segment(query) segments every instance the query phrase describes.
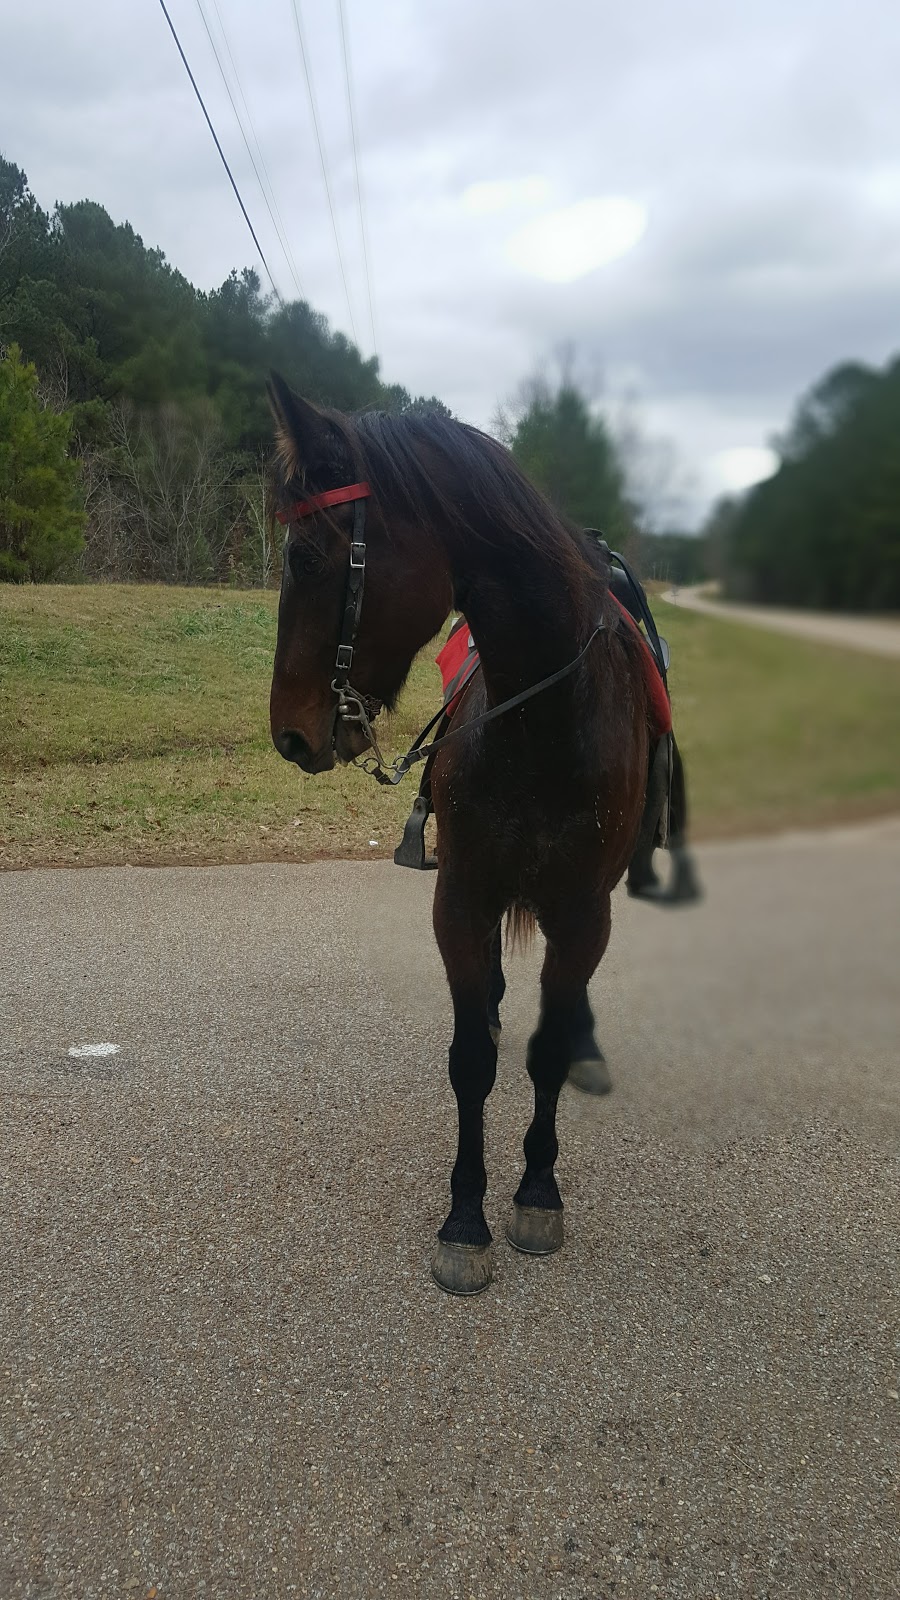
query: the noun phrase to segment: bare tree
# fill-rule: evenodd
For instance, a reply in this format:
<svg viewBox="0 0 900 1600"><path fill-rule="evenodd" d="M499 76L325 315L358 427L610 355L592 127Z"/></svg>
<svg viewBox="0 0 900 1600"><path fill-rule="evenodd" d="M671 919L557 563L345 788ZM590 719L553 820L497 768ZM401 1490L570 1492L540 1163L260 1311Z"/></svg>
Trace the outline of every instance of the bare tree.
<svg viewBox="0 0 900 1600"><path fill-rule="evenodd" d="M221 425L212 406L168 406L155 413L138 413L124 405L117 408L112 417L111 476L117 480L126 509L130 544L139 573L171 582L202 582L221 575L235 528L234 493L237 464L224 448Z"/></svg>
<svg viewBox="0 0 900 1600"><path fill-rule="evenodd" d="M270 586L275 568L275 552L271 517L269 513L270 493L268 461L263 453L256 458L252 472L245 474L240 483L241 496L250 533L251 560L245 564L245 571L253 582L264 588Z"/></svg>
<svg viewBox="0 0 900 1600"><path fill-rule="evenodd" d="M623 397L611 419L610 424L625 478L627 491L634 508L641 531L652 534L682 526L694 492L694 481L680 460L675 444L667 438L648 435L640 419L638 398L632 390Z"/></svg>
<svg viewBox="0 0 900 1600"><path fill-rule="evenodd" d="M38 395L42 405L47 409L60 413L68 409L70 392L68 359L64 350L58 344L51 357L47 360L39 371L38 382Z"/></svg>
<svg viewBox="0 0 900 1600"><path fill-rule="evenodd" d="M138 541L135 536L133 510L109 450L87 449L81 456L82 487L88 519L81 565L86 576L101 581L130 581L142 575Z"/></svg>

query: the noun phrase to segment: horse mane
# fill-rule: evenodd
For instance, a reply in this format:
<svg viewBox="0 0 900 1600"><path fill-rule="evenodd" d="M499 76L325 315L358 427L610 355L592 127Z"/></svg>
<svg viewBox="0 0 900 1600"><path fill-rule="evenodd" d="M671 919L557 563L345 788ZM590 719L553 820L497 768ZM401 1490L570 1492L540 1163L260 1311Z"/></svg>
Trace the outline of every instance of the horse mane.
<svg viewBox="0 0 900 1600"><path fill-rule="evenodd" d="M341 437L360 477L367 480L382 503L404 509L415 521L440 521L464 539L494 547L514 557L516 545L535 551L565 570L577 588L597 581L598 564L579 530L558 513L541 492L526 477L507 448L481 430L438 411L423 411L407 415L368 411L350 418L331 411L324 413Z"/></svg>

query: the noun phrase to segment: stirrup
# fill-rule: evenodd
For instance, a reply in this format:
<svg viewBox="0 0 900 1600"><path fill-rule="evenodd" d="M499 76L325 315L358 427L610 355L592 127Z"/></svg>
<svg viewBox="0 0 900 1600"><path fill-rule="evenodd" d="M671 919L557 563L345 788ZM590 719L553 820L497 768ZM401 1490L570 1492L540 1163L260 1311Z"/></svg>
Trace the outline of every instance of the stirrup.
<svg viewBox="0 0 900 1600"><path fill-rule="evenodd" d="M416 797L409 819L406 823L401 841L394 853L394 863L400 866L420 870L435 870L438 864L435 856L426 857L424 835L426 822L431 811L429 800L421 794Z"/></svg>
<svg viewBox="0 0 900 1600"><path fill-rule="evenodd" d="M693 857L685 846L669 846L672 862L672 873L668 885L663 885L654 873L652 878L639 884L627 883L627 891L630 897L641 899L657 905L670 906L691 904L700 901L703 896Z"/></svg>

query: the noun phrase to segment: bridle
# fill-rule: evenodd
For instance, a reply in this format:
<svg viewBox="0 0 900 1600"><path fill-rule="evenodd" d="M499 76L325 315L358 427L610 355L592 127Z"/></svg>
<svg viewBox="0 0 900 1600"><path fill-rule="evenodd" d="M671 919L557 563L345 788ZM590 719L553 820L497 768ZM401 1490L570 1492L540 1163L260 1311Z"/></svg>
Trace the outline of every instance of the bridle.
<svg viewBox="0 0 900 1600"><path fill-rule="evenodd" d="M503 715L569 676L581 663L597 636L607 628L602 618L577 656L562 668L527 689L430 742L423 742L445 714L444 706L427 724L404 755L387 764L382 755L371 723L381 709L382 702L353 688L349 681L364 595L366 558L365 525L366 500L373 494L369 483L361 482L319 493L276 513L278 522L286 526L329 507L353 502L353 527L343 615L331 687L338 699L338 714L342 721L359 725L369 744L370 753L352 761L381 784L393 786L401 781L416 762L423 761L452 740ZM457 691L458 701L480 667L477 661Z"/></svg>
<svg viewBox="0 0 900 1600"><path fill-rule="evenodd" d="M381 709L382 702L353 688L350 679L364 593L366 561L365 520L366 502L372 492L369 483L361 482L320 493L295 503L285 511L276 513L278 521L286 526L335 505L353 502L353 526L343 613L331 687L338 700L338 714L343 721L358 724L381 762L372 722Z"/></svg>

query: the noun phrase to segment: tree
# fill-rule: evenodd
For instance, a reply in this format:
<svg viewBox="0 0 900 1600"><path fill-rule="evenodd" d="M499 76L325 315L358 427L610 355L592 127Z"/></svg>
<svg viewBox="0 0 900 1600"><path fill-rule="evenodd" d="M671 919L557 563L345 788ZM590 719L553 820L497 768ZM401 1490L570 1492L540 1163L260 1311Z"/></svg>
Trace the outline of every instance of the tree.
<svg viewBox="0 0 900 1600"><path fill-rule="evenodd" d="M635 535L629 547L628 557L646 581L654 580L671 585L690 585L704 581L710 576L708 547L705 539L697 535L676 531L642 532Z"/></svg>
<svg viewBox="0 0 900 1600"><path fill-rule="evenodd" d="M773 442L782 461L803 461L821 444L834 437L856 412L878 381L878 374L861 364L848 362L833 369L802 398L796 409L788 431Z"/></svg>
<svg viewBox="0 0 900 1600"><path fill-rule="evenodd" d="M530 380L522 392L512 414L501 410L497 427L520 466L560 512L579 526L600 527L612 543L623 543L631 525L631 512L625 496L623 475L611 434L604 420L592 412L586 397L566 370L554 390L543 377Z"/></svg>
<svg viewBox="0 0 900 1600"><path fill-rule="evenodd" d="M78 464L67 455L72 424L67 414L58 415L40 405L37 368L22 360L19 348L13 344L0 361L0 579L16 581L47 579L80 550L85 517L80 501Z"/></svg>
<svg viewBox="0 0 900 1600"><path fill-rule="evenodd" d="M737 507L727 532L724 562L727 592L761 601L839 609L893 609L900 605L900 359L895 359L879 372L854 363L844 363L819 382L801 402L786 436L780 441L781 463L776 474L752 490Z"/></svg>
<svg viewBox="0 0 900 1600"><path fill-rule="evenodd" d="M121 576L161 578L165 582L192 584L206 582L223 575L238 508L238 460L225 446L219 417L209 400L186 404L170 403L156 411L139 411L124 403L115 408L111 425L112 443L94 459L94 476L102 486L101 505L110 497L118 506L117 563Z"/></svg>
<svg viewBox="0 0 900 1600"><path fill-rule="evenodd" d="M610 420L610 427L635 522L642 536L659 537L667 531L684 525L694 490L693 482L686 471L673 441L647 432L641 420L639 399L636 393L630 391L619 401L615 414Z"/></svg>
<svg viewBox="0 0 900 1600"><path fill-rule="evenodd" d="M400 386L383 384L376 359L367 358L307 303L277 304L263 293L253 270L233 271L218 290L203 294L132 229L89 200L58 206L50 216L37 205L22 170L0 156L0 339L15 344L40 373L42 395L50 410L67 410L73 447L81 458L89 514L83 570L89 575L218 578L248 569L235 559L234 544L251 543L252 504L233 487L240 481L254 482L259 456L271 448L271 422L265 395L265 379L274 367L300 392L321 403L349 411L372 407L405 411L421 405ZM187 516L199 517L196 540L187 528ZM265 571L266 563L254 558L253 571Z"/></svg>
<svg viewBox="0 0 900 1600"><path fill-rule="evenodd" d="M705 575L714 579L730 593L735 593L735 576L731 570L734 530L741 508L741 499L732 495L722 495L714 502L700 530L698 541L705 547L707 571Z"/></svg>

